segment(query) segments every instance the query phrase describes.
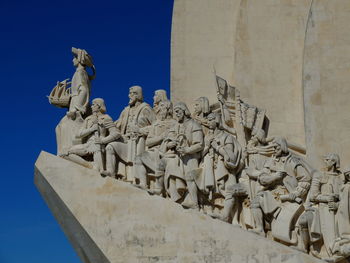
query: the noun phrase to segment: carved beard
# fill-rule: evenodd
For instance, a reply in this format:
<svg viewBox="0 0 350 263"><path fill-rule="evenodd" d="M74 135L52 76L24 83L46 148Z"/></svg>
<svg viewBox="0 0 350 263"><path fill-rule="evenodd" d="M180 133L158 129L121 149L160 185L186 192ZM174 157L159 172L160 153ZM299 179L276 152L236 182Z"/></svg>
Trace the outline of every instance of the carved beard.
<svg viewBox="0 0 350 263"><path fill-rule="evenodd" d="M129 104L130 106L134 106L138 100L137 98L130 98L129 100Z"/></svg>

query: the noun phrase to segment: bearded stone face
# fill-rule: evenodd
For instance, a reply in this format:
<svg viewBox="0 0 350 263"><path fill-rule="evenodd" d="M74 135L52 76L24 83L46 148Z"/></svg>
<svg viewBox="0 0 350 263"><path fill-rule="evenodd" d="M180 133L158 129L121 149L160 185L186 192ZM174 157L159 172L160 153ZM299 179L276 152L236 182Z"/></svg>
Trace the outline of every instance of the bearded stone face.
<svg viewBox="0 0 350 263"><path fill-rule="evenodd" d="M131 88L129 92L129 105L131 106L135 105L136 102L139 101L139 96L140 98L139 92L135 89Z"/></svg>

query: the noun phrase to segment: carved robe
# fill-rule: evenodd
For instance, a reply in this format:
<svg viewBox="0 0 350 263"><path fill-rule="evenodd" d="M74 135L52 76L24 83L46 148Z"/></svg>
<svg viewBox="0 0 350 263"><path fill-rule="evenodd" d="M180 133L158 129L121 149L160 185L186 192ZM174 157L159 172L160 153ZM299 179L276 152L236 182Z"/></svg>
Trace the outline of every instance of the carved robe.
<svg viewBox="0 0 350 263"><path fill-rule="evenodd" d="M178 155L173 149L168 150L164 155L164 157L158 168L161 171L165 172L165 179L164 181L166 190L173 200L177 200L181 197L176 194L176 190L182 192L186 187L185 181L187 176L188 178L192 177L195 178L198 172L198 168L199 162L204 145L202 126L192 119L188 119L183 123L177 123L169 130L169 137L173 138L173 141L176 141L178 146L188 147L190 149L190 153L183 156ZM161 147L166 149L167 140ZM170 184L170 180L175 180L175 184ZM170 189L174 186L177 189Z"/></svg>
<svg viewBox="0 0 350 263"><path fill-rule="evenodd" d="M71 97L69 109L70 112L75 111L79 111L82 115L86 113L90 98L90 95L91 85L89 77L85 69L83 68L78 68L74 74L72 78L71 89Z"/></svg>
<svg viewBox="0 0 350 263"><path fill-rule="evenodd" d="M341 187L343 183L343 177L340 173L334 172L323 172L314 177L312 181L311 191L310 196L310 200L318 205L316 207L318 210L319 218L314 217L314 220L319 220L320 224L320 228L327 254L327 256L332 256L332 247L335 240L337 236L336 221L335 213L336 215L336 209L330 209L328 200L327 200L329 196L334 196L334 202L337 203L339 196Z"/></svg>
<svg viewBox="0 0 350 263"><path fill-rule="evenodd" d="M349 239L350 241L350 182L348 182L342 186L340 193L340 198L339 205L336 217L337 217L337 222L339 233L339 237L343 239Z"/></svg>
<svg viewBox="0 0 350 263"><path fill-rule="evenodd" d="M220 131L214 134L209 132L205 139L205 145L203 164L203 178L197 178L203 180L197 180L197 185L203 190L213 187L218 194L221 188L223 189L225 182L229 179L230 175L234 177L233 182L237 183L236 175L239 171L243 164L242 155L242 149L237 140L230 134L224 131ZM211 146L211 142L215 142L219 149L215 149ZM220 149L226 154L227 158L224 158Z"/></svg>
<svg viewBox="0 0 350 263"><path fill-rule="evenodd" d="M292 224L300 215L304 209L302 205L306 198L311 182L311 175L308 165L300 158L290 153L290 154L278 158L272 157L267 160L264 166L264 170L265 176L270 176L280 172L286 173L287 175L271 184L267 186L261 185L253 204L258 202L264 214L270 216L272 219L272 234L274 238L281 240L284 242L292 244L296 242L296 236L292 236ZM278 199L280 195L287 195L293 193L296 197L294 201L287 201L282 203ZM258 181L262 179L259 177Z"/></svg>
<svg viewBox="0 0 350 263"><path fill-rule="evenodd" d="M119 118L116 122L117 127L120 131L123 137L124 142L128 144L127 151L126 156L127 154L126 161L128 163L132 163L136 155L141 154L145 149L145 134L136 134L132 131L131 127L134 125L140 128L143 128L152 124L156 120L155 115L151 107L146 103L144 102L134 107L127 106L122 112Z"/></svg>

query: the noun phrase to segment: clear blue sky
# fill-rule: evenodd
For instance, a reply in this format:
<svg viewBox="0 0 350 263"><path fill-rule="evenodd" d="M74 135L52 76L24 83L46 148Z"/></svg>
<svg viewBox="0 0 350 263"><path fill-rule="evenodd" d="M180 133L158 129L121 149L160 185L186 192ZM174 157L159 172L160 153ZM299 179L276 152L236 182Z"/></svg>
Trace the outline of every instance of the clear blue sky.
<svg viewBox="0 0 350 263"><path fill-rule="evenodd" d="M2 145L1 156L0 227L0 263L80 263L69 243L33 184L33 165L40 151L56 152L55 134L54 130L56 125L65 113L63 109L55 108L49 104L46 97L50 92L56 82L72 76L74 70L72 63L71 47L85 48L93 57L98 72L92 88L92 97L105 97L108 112L115 120L127 102L128 87L135 84L141 85L144 89L145 101L152 103L153 91L161 88L169 91L170 77L170 45L171 21L173 0L87 1L32 1L0 0L0 63L1 89L4 114L1 119L1 129Z"/></svg>

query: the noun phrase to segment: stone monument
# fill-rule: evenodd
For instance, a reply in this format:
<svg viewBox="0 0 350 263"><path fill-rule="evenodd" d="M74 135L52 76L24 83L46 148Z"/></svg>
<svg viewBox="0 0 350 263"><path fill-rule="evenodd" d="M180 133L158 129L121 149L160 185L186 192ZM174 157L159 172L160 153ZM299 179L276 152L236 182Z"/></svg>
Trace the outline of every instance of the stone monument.
<svg viewBox="0 0 350 263"><path fill-rule="evenodd" d="M313 81L318 72L313 69L307 55L309 32L302 41L299 29L304 28L313 31L320 13L327 12L320 7L347 7L344 1L328 4L322 1L310 1L296 2L271 0L256 2L228 0L208 1L205 8L194 0L176 0L174 4L172 82L172 102L163 90L156 90L152 107L143 100L142 87L134 86L129 88L129 102L117 121L105 113L107 109L103 99L95 98L90 106L92 76L87 75L86 66L95 69L90 55L83 49L72 48L76 70L71 83L67 80L57 83L49 97L50 104L69 109L56 129L57 156L42 151L35 165L35 183L83 262L89 263L144 262L345 262L350 255L349 168L343 169L343 163L349 160L345 152L346 145L335 137L331 144L342 145L340 153L333 153L334 148L307 146L314 140L305 127L323 128L306 122L313 112L300 97L308 85L319 88ZM211 45L207 51L191 48L203 37L211 39L202 45ZM265 13L266 23L257 23L261 18L247 19L247 15L255 15L274 10L276 16ZM209 14L222 31L208 25L208 21L199 25L203 15ZM291 77L289 70L298 73L304 90L297 90L294 86L296 79ZM325 148L322 165L317 165L318 151ZM197 26L204 29L191 36L186 30ZM181 53L184 49L195 52L192 59ZM304 54L300 54L299 44L303 44ZM198 96L206 90L209 97ZM185 77L188 69L192 73L190 78ZM282 16L287 15L291 20L283 21ZM288 37L282 29L290 28ZM249 75L253 67L257 72ZM287 45L285 49L276 44ZM267 37L278 36L278 40ZM287 40L294 41L292 47ZM322 131L323 136L330 131Z"/></svg>

